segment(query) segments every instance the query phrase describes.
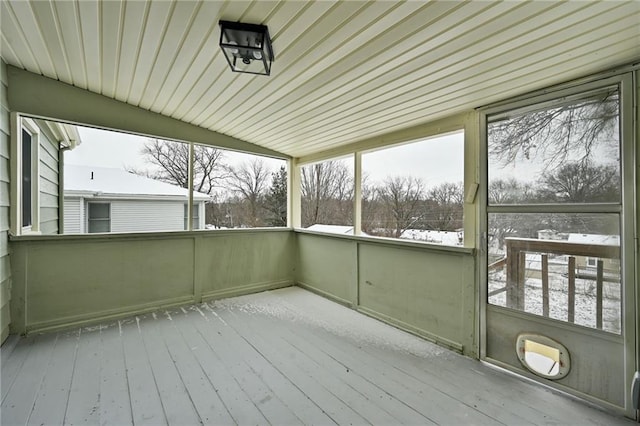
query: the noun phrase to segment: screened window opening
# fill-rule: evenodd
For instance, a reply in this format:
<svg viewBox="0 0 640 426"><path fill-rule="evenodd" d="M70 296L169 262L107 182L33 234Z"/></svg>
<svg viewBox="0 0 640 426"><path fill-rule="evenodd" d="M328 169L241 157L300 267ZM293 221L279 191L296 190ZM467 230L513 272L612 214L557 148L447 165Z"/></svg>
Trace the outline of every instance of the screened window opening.
<svg viewBox="0 0 640 426"><path fill-rule="evenodd" d="M365 153L362 156L362 228L363 234L374 236L396 238L462 247L464 238L463 227L464 132L458 132L453 134L437 136L424 140Z"/></svg>
<svg viewBox="0 0 640 426"><path fill-rule="evenodd" d="M193 199L193 230L287 226L287 161L183 142L172 141L126 133L33 118L22 117L18 156L20 173L16 178L19 201L17 207L16 234L36 231L43 235L107 232L122 233L183 231L187 228L186 205ZM108 226L105 217L96 216L96 208L89 205L110 204ZM190 188L189 164L191 147L194 155L192 188Z"/></svg>
<svg viewBox="0 0 640 426"><path fill-rule="evenodd" d="M346 158L325 161L301 167L301 219L302 227L314 231L354 235L353 219L354 176L353 161L353 155Z"/></svg>
<svg viewBox="0 0 640 426"><path fill-rule="evenodd" d="M194 190L209 196L209 200L205 205L205 229L227 229L287 226L287 184L288 174L286 161L244 153L233 152L211 147L195 145L194 180Z"/></svg>
<svg viewBox="0 0 640 426"><path fill-rule="evenodd" d="M621 238L621 148L619 128L619 98L617 88L606 88L572 100L533 106L527 110L488 117L488 225L488 303L619 334L621 329L622 293L620 244Z"/></svg>

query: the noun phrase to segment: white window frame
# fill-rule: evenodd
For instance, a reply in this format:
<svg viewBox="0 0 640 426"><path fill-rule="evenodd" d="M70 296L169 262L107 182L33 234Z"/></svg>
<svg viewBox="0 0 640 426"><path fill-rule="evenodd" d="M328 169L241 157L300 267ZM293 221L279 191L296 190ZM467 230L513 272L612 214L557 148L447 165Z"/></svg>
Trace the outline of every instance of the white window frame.
<svg viewBox="0 0 640 426"><path fill-rule="evenodd" d="M11 158L12 174L11 178L12 182L11 187L11 231L13 235L40 234L39 212L40 208L40 129L34 120L30 118L22 116L16 113L11 113ZM22 154L22 133L23 129L27 131L31 137L31 225L23 226L22 219L22 197L23 193L22 180L23 163Z"/></svg>
<svg viewBox="0 0 640 426"><path fill-rule="evenodd" d="M192 206L191 212L192 216L191 220L188 219L188 215L189 211L188 207L188 203L184 203L184 220L185 230L199 230L205 228L201 226L201 210L200 206L201 202L195 202ZM189 222L191 222L191 229L189 229Z"/></svg>
<svg viewBox="0 0 640 426"><path fill-rule="evenodd" d="M109 215L108 219L109 225L109 231L106 232L111 234L112 230L112 203L109 201L87 201L86 204L86 233L91 235L90 228L90 224L92 220L97 220L91 218L89 213L89 209L91 204L104 204L108 205L109 209ZM98 232L93 232L96 233Z"/></svg>

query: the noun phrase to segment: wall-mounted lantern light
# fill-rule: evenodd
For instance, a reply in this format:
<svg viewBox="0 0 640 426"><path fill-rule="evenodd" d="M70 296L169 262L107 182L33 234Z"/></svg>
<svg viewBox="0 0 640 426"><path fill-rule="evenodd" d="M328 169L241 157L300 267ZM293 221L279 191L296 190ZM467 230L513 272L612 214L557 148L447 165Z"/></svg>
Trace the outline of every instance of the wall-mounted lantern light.
<svg viewBox="0 0 640 426"><path fill-rule="evenodd" d="M271 68L271 64L274 58L271 42L267 26L226 21L219 21L221 32L220 45L233 72L239 72L264 75L270 75Z"/></svg>

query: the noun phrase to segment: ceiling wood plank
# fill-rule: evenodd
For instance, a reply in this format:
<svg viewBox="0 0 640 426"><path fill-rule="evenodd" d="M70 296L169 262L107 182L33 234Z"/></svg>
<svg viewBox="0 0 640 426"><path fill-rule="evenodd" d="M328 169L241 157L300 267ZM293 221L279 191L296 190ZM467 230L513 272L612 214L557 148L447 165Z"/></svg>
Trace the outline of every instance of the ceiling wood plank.
<svg viewBox="0 0 640 426"><path fill-rule="evenodd" d="M194 21L202 3L190 2L177 2L175 7L172 12L157 55L147 82L139 105L143 108L148 109L152 109L153 102L160 90L166 90L164 83L169 72L176 60L178 53L181 49L190 50L194 48L194 46L185 45L185 39Z"/></svg>
<svg viewBox="0 0 640 426"><path fill-rule="evenodd" d="M212 109L219 108L225 104L221 101L216 101L220 94L215 90L207 90L191 102L189 109L185 115L178 115L181 119L191 122L197 122L197 117L206 114L210 114ZM256 76L245 74L231 73L226 62L221 55L216 62L211 64L216 71L214 75L218 76L215 82L217 87L221 89L227 88L231 85L242 88L245 87L246 82L256 80ZM298 32L303 33L302 23L306 21L305 17L320 16L332 8L333 3L329 2L314 2L308 8L304 10L299 19L300 23L297 25L291 25L286 29L295 35ZM276 46L276 61L286 67L285 53L277 53L280 52L286 52L286 45L282 42ZM265 81L262 77L254 87L254 92L261 92L264 86L270 84L269 80ZM283 39L284 42L291 43L293 39L283 35L278 35L279 39Z"/></svg>
<svg viewBox="0 0 640 426"><path fill-rule="evenodd" d="M453 84L457 82L471 82L479 84L489 76L500 74L517 60L527 60L527 65L548 55L548 47L576 36L574 28L566 28L566 20L545 25L540 25L532 21L525 25L524 31L513 33L513 38L505 39L503 32L499 31L491 37L481 41L484 52L473 54L479 47L471 46L457 52L451 45L451 57L439 59L432 64L419 66L414 71L403 76L401 72L396 71L389 74L389 78L398 84L392 86L384 79L372 80L348 94L337 97L322 107L321 111L329 112L319 119L317 109L312 123L294 115L298 133L293 133L285 126L281 127L280 132L269 135L275 139L287 135L294 138L300 133L308 135L330 124L336 125L337 120L357 122L357 111L364 117L387 100L393 100L395 104L420 96L435 101L432 91L451 92ZM585 33L596 27L594 22L584 22L585 17L578 13L571 13L577 25L582 23ZM564 11L556 8L547 12L553 15ZM598 10L598 16L606 17L605 10ZM531 55L537 52L542 53L534 59ZM538 26L536 30L531 29L532 24ZM469 36L478 37L473 32ZM250 138L251 134L242 136ZM511 21L507 15L507 22ZM482 76L481 80L475 77Z"/></svg>
<svg viewBox="0 0 640 426"><path fill-rule="evenodd" d="M216 2L217 10L215 20L212 18L211 29L199 48L191 62L181 78L177 83L172 93L168 96L164 105L161 104L165 96L156 102L158 108L161 108L161 113L167 115L177 118L176 112L182 110L181 106L189 94L194 93L194 88L198 82L205 82L210 86L211 82L207 80L212 76L207 71L219 53L218 43L219 39L219 33L215 31L222 14L229 6L242 7L247 7L240 2L235 2L231 3L229 1L222 3ZM196 89L195 93L199 93Z"/></svg>
<svg viewBox="0 0 640 426"><path fill-rule="evenodd" d="M17 63L21 68L26 68L19 56L15 53L13 49L13 45L5 38L5 34L0 35L0 54L4 60L10 63Z"/></svg>
<svg viewBox="0 0 640 426"><path fill-rule="evenodd" d="M101 55L100 34L99 30L101 25L100 14L98 4L94 2L77 2L81 28L83 54L85 59L84 63L86 67L85 73L88 79L87 86L90 91L97 93L102 93L102 86Z"/></svg>
<svg viewBox="0 0 640 426"><path fill-rule="evenodd" d="M628 44L629 48L611 55L601 54L611 47L608 41L602 40L595 44L601 52L592 51L593 42L581 47L589 52L584 56L580 50L570 49L562 58L549 58L526 68L531 73L515 77L505 76L499 80L489 81L482 85L467 87L453 93L460 96L441 100L450 107L444 110L437 101L426 108L420 104L405 104L376 115L359 129L359 133L348 134L347 132L305 139L304 144L294 144L297 148L302 147L301 151L296 150L292 155L301 156L316 152L318 147L337 146L356 142L366 134L382 134L405 127L425 123L424 116L440 118L468 110L471 103L475 102L475 107L551 85L567 81L567 71L573 79L584 75L584 69L599 61L603 63L593 72L605 70L613 63L623 64L628 60L620 60L620 54L627 57L635 51L635 36L629 36L630 30L622 28L622 33L615 31ZM544 79L540 79L540 71L558 66L563 64L563 71L555 75L546 75ZM287 149L288 143L283 147L276 148L280 144L266 144L278 150ZM578 56L570 57L569 53L578 53ZM504 88L508 82L508 89Z"/></svg>
<svg viewBox="0 0 640 426"><path fill-rule="evenodd" d="M377 39L377 43L368 49L357 49L349 56L337 62L323 72L313 77L302 87L285 92L277 102L273 102L254 113L262 113L270 118L268 126L286 119L287 114L300 109L311 108L316 99L327 93L337 93L341 90L349 92L354 80L374 78L385 73L391 67L398 66L393 60L405 61L419 54L420 49L428 39L448 31L454 31L450 20L464 24L472 17L484 10L493 8L492 4L478 2L467 8L462 8L458 2L449 3L438 3L413 15L401 26L394 27ZM241 129L248 133L253 127Z"/></svg>
<svg viewBox="0 0 640 426"><path fill-rule="evenodd" d="M215 121L219 127L225 131L235 128L235 123L228 123L230 117L237 117L244 114L249 109L255 109L255 102L259 102L259 98L266 98L280 92L284 85L287 92L306 84L307 79L299 78L300 70L305 70L319 62L326 61L326 55L339 49L341 45L364 27L363 20L368 22L385 10L371 9L358 2L353 2L342 7L334 7L326 12L322 17L320 21L297 39L293 39L285 33L279 38L293 41L284 47L283 51L278 57L278 61L285 64L285 70L266 81L259 94L255 94L255 87L247 85L233 96L227 96L223 105L212 114L202 120L206 124ZM341 41L334 45L325 41L329 36ZM330 27L325 29L324 21L331 22ZM247 102L248 98L253 98L253 102ZM313 56L306 53L313 50ZM393 3L388 3L388 7L392 7Z"/></svg>
<svg viewBox="0 0 640 426"><path fill-rule="evenodd" d="M41 2L35 2L31 3L32 9L36 20L37 20L46 48L51 59L59 79L66 81L72 81L73 79L68 63L65 50L63 47L64 44L62 38L61 29L52 3L43 1Z"/></svg>
<svg viewBox="0 0 640 426"><path fill-rule="evenodd" d="M130 92L139 55L143 36L146 26L150 24L156 25L148 21L148 16L151 2L125 2L122 26L122 39L117 59L118 66L116 76L115 92L114 98L125 102L129 97Z"/></svg>
<svg viewBox="0 0 640 426"><path fill-rule="evenodd" d="M33 12L32 5L28 2L12 1L10 2L1 2L7 5L9 10L19 28L27 48L37 63L40 73L52 78L59 78L45 42L38 22Z"/></svg>
<svg viewBox="0 0 640 426"><path fill-rule="evenodd" d="M65 53L65 57L71 73L71 81L73 85L84 89L88 89L85 58L83 54L82 43L82 35L80 31L80 18L78 12L77 4L73 2L54 2L53 5L61 33L61 43Z"/></svg>
<svg viewBox="0 0 640 426"><path fill-rule="evenodd" d="M10 63L14 63L19 61L19 66L32 72L41 74L40 67L28 45L19 23L9 6L9 2L0 2L0 26L2 29L3 43L0 47L3 58ZM10 52L17 58L12 61L10 56L4 55ZM21 54L18 56L18 51Z"/></svg>
<svg viewBox="0 0 640 426"><path fill-rule="evenodd" d="M165 79L162 85L163 90L157 90L154 98L151 102L152 110L166 112L167 104L175 95L179 87L181 82L186 80L189 70L192 69L197 58L210 56L213 51L207 50L206 43L211 40L217 26L223 3L217 2L203 2L195 16L193 22L186 35L182 46L178 51L174 61L169 69Z"/></svg>
<svg viewBox="0 0 640 426"><path fill-rule="evenodd" d="M175 106L170 109L165 107L166 113L177 119L188 121L185 117L194 107L204 95L211 92L215 92L215 87L219 87L218 80L228 65L227 65L217 44L219 40L219 30L214 30L207 41L206 46L211 49L206 52L201 52L198 57L201 59L194 63L205 67L201 69L192 69L187 78L183 80L181 89L173 101ZM234 1L226 3L220 19L234 19L230 16L242 16L250 5L250 2L238 1Z"/></svg>
<svg viewBox="0 0 640 426"><path fill-rule="evenodd" d="M280 73L261 90L259 96L265 99L272 97L285 90L291 90L296 87L304 86L308 80L365 43L378 34L380 27L375 27L372 23L389 19L401 20L423 6L420 2L405 3L403 8L397 7L396 3L390 2L386 4L387 8L370 7L361 11L349 20L347 25L340 27L331 37L342 41L335 45L325 42L315 47L313 55L304 55L297 58L293 57L292 60L296 60L295 67L289 67ZM230 118L245 114L247 106L252 104L247 101L257 96L246 90L241 92L225 103L224 107L213 116L204 121L205 125L214 119L216 124L223 132L232 130L238 123ZM294 56L296 51L289 50Z"/></svg>
<svg viewBox="0 0 640 426"><path fill-rule="evenodd" d="M202 2L186 1L0 0L1 58L8 64L70 84L187 123L214 131L224 139L229 136L280 152L310 158L326 150L339 151L347 145L417 125L574 78L640 60L640 1L560 1L556 2L406 1L363 0L341 1L214 0ZM276 55L271 77L232 73L218 46L220 19L269 25Z"/></svg>
<svg viewBox="0 0 640 426"><path fill-rule="evenodd" d="M158 54L175 2L157 1L150 3L149 9L144 27L144 31L141 42L129 93L126 102L133 105L138 106L143 95Z"/></svg>
<svg viewBox="0 0 640 426"><path fill-rule="evenodd" d="M122 22L124 5L122 1L118 0L110 1L100 2L101 28L101 55L102 85L102 94L112 98L115 96L115 92L117 76L117 70L119 66L121 44L122 40Z"/></svg>

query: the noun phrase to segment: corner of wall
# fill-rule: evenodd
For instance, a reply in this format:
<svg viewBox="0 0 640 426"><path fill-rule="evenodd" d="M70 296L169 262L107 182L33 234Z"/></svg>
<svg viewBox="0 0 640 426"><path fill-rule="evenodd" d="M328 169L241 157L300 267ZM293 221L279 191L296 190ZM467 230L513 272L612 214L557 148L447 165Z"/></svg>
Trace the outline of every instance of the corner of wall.
<svg viewBox="0 0 640 426"><path fill-rule="evenodd" d="M10 303L12 282L11 277L9 242L10 200L10 118L8 102L8 88L7 65L0 57L0 342L4 342L9 334L11 319Z"/></svg>

